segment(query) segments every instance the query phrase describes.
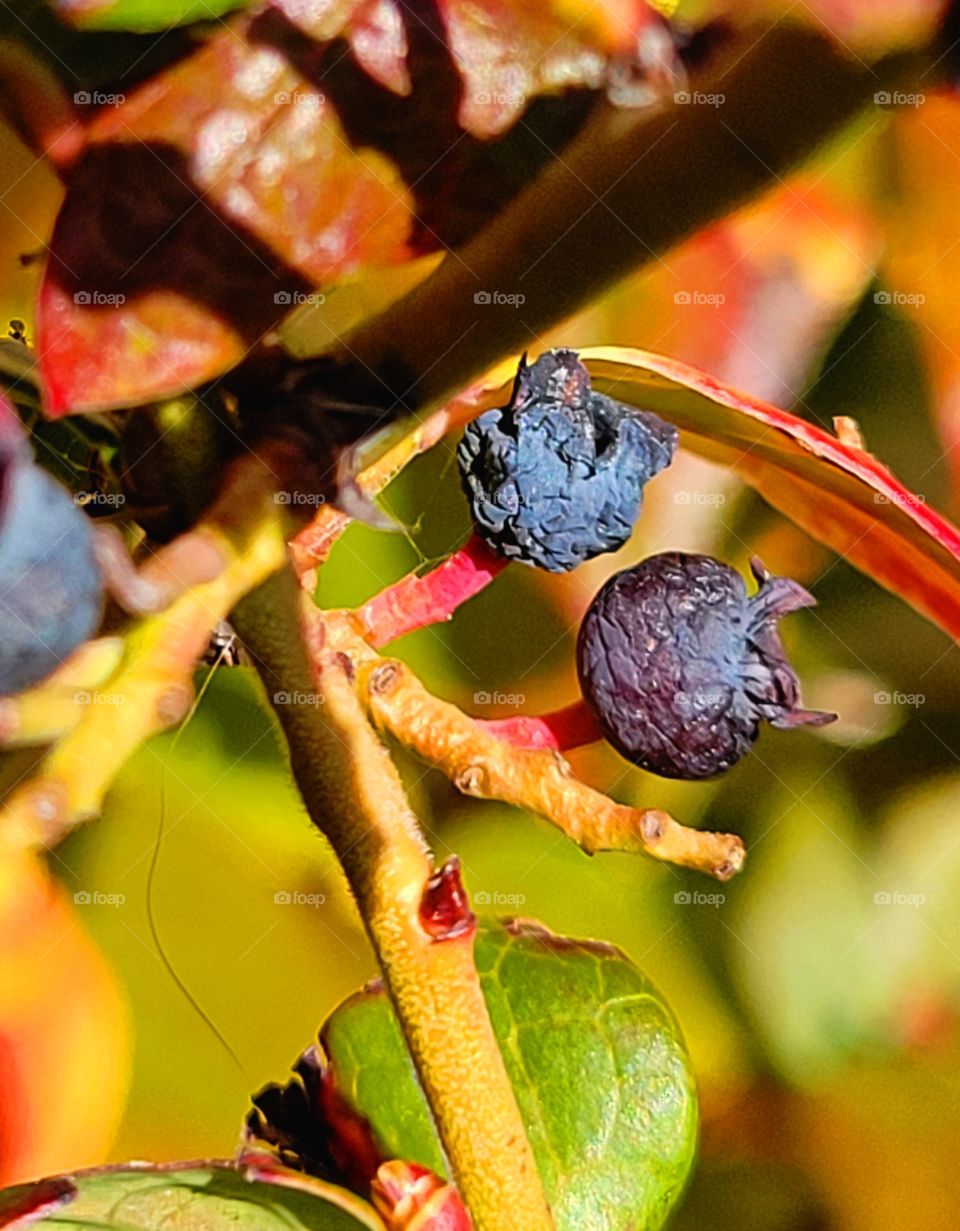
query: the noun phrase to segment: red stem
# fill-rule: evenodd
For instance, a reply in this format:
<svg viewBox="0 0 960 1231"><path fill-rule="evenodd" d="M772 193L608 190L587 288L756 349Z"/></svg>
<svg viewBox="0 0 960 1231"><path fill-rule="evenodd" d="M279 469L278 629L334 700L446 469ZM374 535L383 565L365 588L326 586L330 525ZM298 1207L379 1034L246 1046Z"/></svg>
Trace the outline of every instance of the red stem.
<svg viewBox="0 0 960 1231"><path fill-rule="evenodd" d="M436 568L423 576L410 574L378 594L357 611L367 641L377 649L406 634L429 625L449 620L460 605L484 589L509 562L490 551L477 536L473 535L467 543Z"/></svg>
<svg viewBox="0 0 960 1231"><path fill-rule="evenodd" d="M519 748L530 749L548 749L563 751L597 741L604 738L595 719L583 700L579 700L562 709L540 716L519 715L505 719L476 720L478 724L499 739Z"/></svg>

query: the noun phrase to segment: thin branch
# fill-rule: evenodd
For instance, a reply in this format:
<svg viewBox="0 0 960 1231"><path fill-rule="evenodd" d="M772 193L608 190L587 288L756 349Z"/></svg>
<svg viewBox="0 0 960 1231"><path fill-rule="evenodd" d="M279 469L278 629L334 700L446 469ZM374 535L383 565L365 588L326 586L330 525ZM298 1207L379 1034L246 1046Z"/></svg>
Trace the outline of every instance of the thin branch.
<svg viewBox="0 0 960 1231"><path fill-rule="evenodd" d="M549 749L560 752L598 741L604 736L582 698L561 709L542 715L518 715L502 719L474 720L487 732L501 741L523 749Z"/></svg>
<svg viewBox="0 0 960 1231"><path fill-rule="evenodd" d="M896 53L870 67L850 57L829 38L790 22L763 33L749 28L730 49L725 61L690 88L721 100L718 105L668 105L635 113L601 106L584 129L513 202L453 258L449 257L414 290L352 332L339 355L343 384L365 398L375 396L368 373L389 374L398 399L414 412L449 395L506 355L520 353L547 330L593 300L630 271L658 258L684 239L774 185L871 103L877 91L891 91L919 78L932 59L929 50Z"/></svg>
<svg viewBox="0 0 960 1231"><path fill-rule="evenodd" d="M433 696L403 662L378 655L363 639L355 623L346 613L328 614L326 629L337 650L349 661L358 695L377 725L440 770L464 793L478 798L499 800L544 816L589 853L607 850L646 853L659 860L694 868L725 881L741 869L746 855L742 841L738 836L704 832L681 825L661 809L632 807L617 803L575 778L562 756L552 750L518 748L499 739L452 704Z"/></svg>
<svg viewBox="0 0 960 1231"><path fill-rule="evenodd" d="M501 1231L508 1227L547 1231L553 1226L526 1133L490 1022L473 961L473 927L468 908L443 932L432 925L445 914L434 908L433 897L450 878L435 872L391 757L368 723L354 691L351 664L331 638L328 622L289 571L279 574L239 606L233 617L241 637L254 653L269 693L316 703L276 705L289 745L293 771L312 820L330 841L346 873L380 963L456 1181L479 1231Z"/></svg>
<svg viewBox="0 0 960 1231"><path fill-rule="evenodd" d="M483 590L509 563L508 559L494 555L475 534L464 546L455 552L436 568L424 575L412 573L380 592L355 613L371 646L379 647L417 629L449 620L458 607Z"/></svg>

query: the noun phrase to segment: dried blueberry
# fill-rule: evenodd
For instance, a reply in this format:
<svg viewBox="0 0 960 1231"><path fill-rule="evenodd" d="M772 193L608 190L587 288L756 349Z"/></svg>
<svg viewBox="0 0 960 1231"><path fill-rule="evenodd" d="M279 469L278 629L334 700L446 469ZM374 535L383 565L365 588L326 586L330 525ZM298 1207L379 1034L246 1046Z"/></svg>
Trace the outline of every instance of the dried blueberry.
<svg viewBox="0 0 960 1231"><path fill-rule="evenodd" d="M91 521L66 490L34 462L26 438L8 405L0 400L0 694L19 691L39 681L55 669L69 653L96 631L102 608L102 582L94 556Z"/></svg>
<svg viewBox="0 0 960 1231"><path fill-rule="evenodd" d="M469 499L477 533L498 554L555 572L566 571L601 553L616 550L627 540L639 514L645 482L670 464L677 446L678 431L655 416L592 391L589 375L573 350L559 350L544 354L530 367L522 360L509 405L486 412L466 428L457 453L462 480Z"/></svg>
<svg viewBox="0 0 960 1231"><path fill-rule="evenodd" d="M760 588L750 597L738 572L711 557L664 552L612 577L597 594L582 623L578 643L578 669L583 695L609 741L628 759L667 778L702 779L728 770L755 743L761 719L781 728L829 723L836 715L799 709L799 682L785 655L777 628L778 617L816 602L806 590L793 580L770 576L756 558L750 564Z"/></svg>

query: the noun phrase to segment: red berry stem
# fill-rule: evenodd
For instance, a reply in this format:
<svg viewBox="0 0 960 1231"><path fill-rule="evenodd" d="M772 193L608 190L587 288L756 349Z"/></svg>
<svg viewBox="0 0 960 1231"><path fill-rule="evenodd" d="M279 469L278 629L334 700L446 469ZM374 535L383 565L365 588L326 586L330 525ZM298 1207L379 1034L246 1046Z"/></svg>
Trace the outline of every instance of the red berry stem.
<svg viewBox="0 0 960 1231"><path fill-rule="evenodd" d="M466 544L436 568L422 576L411 573L373 598L357 611L367 642L378 648L406 634L427 626L449 620L458 607L484 589L509 563L489 550L476 534Z"/></svg>
<svg viewBox="0 0 960 1231"><path fill-rule="evenodd" d="M540 716L520 715L504 719L476 720L487 732L517 748L528 749L548 749L563 751L598 741L603 737L594 717L582 699L563 708Z"/></svg>

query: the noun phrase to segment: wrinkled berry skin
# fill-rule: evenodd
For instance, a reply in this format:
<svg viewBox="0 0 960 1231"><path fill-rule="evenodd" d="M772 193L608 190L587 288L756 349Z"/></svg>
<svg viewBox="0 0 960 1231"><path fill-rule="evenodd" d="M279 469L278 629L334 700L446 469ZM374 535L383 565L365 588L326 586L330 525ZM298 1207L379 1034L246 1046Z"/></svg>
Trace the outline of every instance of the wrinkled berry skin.
<svg viewBox="0 0 960 1231"><path fill-rule="evenodd" d="M487 546L499 554L553 572L567 571L599 554L617 549L628 539L641 507L644 484L671 463L678 441L678 431L655 416L591 391L589 375L572 350L546 352L529 368L522 360L509 405L486 412L466 427L458 452L462 481L469 498L476 530Z"/></svg>
<svg viewBox="0 0 960 1231"><path fill-rule="evenodd" d="M770 577L756 558L751 565L760 588L750 597L738 572L711 557L664 552L612 577L597 594L582 623L576 652L582 692L606 736L623 756L650 771L669 778L703 779L725 772L748 751L757 737L761 719L783 728L833 721L835 715L799 709L799 682L785 655L776 624L781 615L816 602L796 581Z"/></svg>
<svg viewBox="0 0 960 1231"><path fill-rule="evenodd" d="M0 406L0 695L21 691L48 676L75 648L96 632L102 608L102 582L95 559L90 518L74 502L69 492L36 464L12 410L3 402Z"/></svg>

